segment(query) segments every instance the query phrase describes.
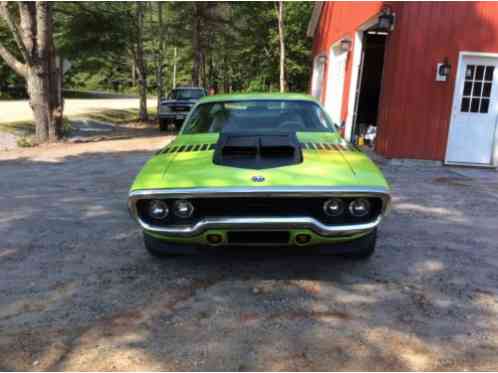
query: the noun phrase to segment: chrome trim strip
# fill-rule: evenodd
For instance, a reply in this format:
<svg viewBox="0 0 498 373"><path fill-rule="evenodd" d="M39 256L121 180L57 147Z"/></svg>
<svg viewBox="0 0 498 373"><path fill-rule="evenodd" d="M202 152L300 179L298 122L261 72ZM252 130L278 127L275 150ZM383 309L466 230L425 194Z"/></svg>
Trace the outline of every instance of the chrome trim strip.
<svg viewBox="0 0 498 373"><path fill-rule="evenodd" d="M259 197L301 197L334 196L340 195L346 196L372 195L389 197L389 189L380 187L356 187L358 186L336 187L262 187L220 188L199 188L163 189L146 189L130 191L129 195L130 199L135 197L152 198L170 197L177 198L191 198L193 197L200 198L253 197L255 193Z"/></svg>
<svg viewBox="0 0 498 373"><path fill-rule="evenodd" d="M389 209L391 199L388 188L358 187L257 187L235 188L199 188L138 190L129 192L128 206L130 213L143 229L154 232L172 236L185 237L197 235L208 229L255 229L259 230L310 229L320 235L327 236L347 236L370 231L380 224L382 218ZM151 226L139 218L136 209L136 201L141 199L164 198L219 198L242 197L250 198L255 196L268 198L277 197L297 197L301 198L338 196L347 197L372 196L381 198L383 202L382 214L373 222L358 224L334 226L326 225L311 217L244 217L222 218L210 218L201 220L192 226L184 227L173 226L165 227Z"/></svg>
<svg viewBox="0 0 498 373"><path fill-rule="evenodd" d="M210 218L201 220L192 226L184 227L163 227L153 226L146 223L139 218L137 220L142 228L150 232L164 234L168 236L183 237L197 236L207 230L212 229L256 230L278 230L301 229L309 229L322 236L327 236L331 237L338 236L349 236L370 231L379 225L383 216L379 216L372 222L368 223L351 225L329 226L309 217L278 217L222 218Z"/></svg>

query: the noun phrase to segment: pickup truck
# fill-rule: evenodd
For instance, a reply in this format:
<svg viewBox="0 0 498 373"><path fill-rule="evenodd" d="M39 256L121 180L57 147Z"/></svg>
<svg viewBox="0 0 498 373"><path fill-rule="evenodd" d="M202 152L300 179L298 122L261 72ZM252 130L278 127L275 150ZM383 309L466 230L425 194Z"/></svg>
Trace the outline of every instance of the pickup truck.
<svg viewBox="0 0 498 373"><path fill-rule="evenodd" d="M201 87L179 87L172 90L165 100L161 101L159 113L159 126L161 131L165 131L170 123L174 124L177 130L180 129L183 122L194 105L199 99L207 95L207 93L205 89Z"/></svg>

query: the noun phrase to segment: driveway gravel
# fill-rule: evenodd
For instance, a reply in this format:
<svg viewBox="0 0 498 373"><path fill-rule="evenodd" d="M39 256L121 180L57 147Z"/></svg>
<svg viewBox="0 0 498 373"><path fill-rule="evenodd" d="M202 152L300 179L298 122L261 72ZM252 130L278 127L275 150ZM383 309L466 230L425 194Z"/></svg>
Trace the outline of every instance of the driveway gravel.
<svg viewBox="0 0 498 373"><path fill-rule="evenodd" d="M134 139L55 145L0 153L0 353L0 370L428 370L498 370L498 172L477 169L470 172L444 167L397 166L381 161L381 165L393 188L393 208L380 230L376 255L364 263L334 257L262 255L254 256L194 256L159 261L148 256L143 248L140 231L127 214L126 201L129 183L149 156L172 138L158 135Z"/></svg>

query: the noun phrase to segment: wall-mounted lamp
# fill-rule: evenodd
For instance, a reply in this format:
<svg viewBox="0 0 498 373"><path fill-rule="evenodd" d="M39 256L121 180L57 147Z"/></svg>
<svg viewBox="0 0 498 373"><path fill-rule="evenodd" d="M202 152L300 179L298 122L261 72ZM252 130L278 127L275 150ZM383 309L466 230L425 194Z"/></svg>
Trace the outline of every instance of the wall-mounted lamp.
<svg viewBox="0 0 498 373"><path fill-rule="evenodd" d="M390 8L383 9L378 18L377 22L374 26L367 30L367 34L382 35L387 35L394 30L395 19L395 15Z"/></svg>
<svg viewBox="0 0 498 373"><path fill-rule="evenodd" d="M318 58L318 63L321 64L325 64L327 61L327 57L324 55L320 55Z"/></svg>
<svg viewBox="0 0 498 373"><path fill-rule="evenodd" d="M342 39L340 42L340 47L341 51L346 52L347 52L351 51L352 43L352 41L348 39Z"/></svg>
<svg viewBox="0 0 498 373"><path fill-rule="evenodd" d="M449 62L447 57L445 57L443 63L438 63L437 66L436 77L436 81L447 81L448 78L450 74L451 69L451 65Z"/></svg>

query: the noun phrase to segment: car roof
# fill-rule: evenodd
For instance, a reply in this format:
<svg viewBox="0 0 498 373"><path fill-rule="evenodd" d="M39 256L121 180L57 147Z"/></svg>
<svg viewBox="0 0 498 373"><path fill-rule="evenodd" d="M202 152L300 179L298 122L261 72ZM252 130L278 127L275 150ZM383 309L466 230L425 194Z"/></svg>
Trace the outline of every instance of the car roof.
<svg viewBox="0 0 498 373"><path fill-rule="evenodd" d="M272 100L295 101L307 101L317 103L319 102L313 97L305 94L291 93L245 93L243 94L223 94L219 95L207 96L203 97L199 102L200 103L235 101L263 100Z"/></svg>
<svg viewBox="0 0 498 373"><path fill-rule="evenodd" d="M201 87L189 86L182 86L180 87L176 87L172 89L174 90L203 90L205 89Z"/></svg>

